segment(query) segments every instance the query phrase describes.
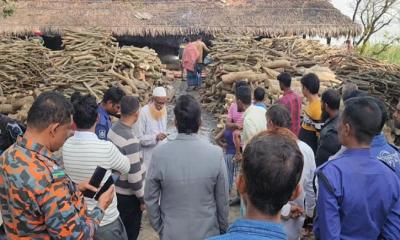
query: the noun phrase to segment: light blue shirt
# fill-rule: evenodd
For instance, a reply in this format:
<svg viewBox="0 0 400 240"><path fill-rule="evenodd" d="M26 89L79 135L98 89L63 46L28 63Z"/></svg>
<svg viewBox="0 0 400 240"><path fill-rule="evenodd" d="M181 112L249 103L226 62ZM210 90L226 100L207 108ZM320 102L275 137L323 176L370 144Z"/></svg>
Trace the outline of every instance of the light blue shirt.
<svg viewBox="0 0 400 240"><path fill-rule="evenodd" d="M287 236L285 232L282 224L266 221L261 221L245 219L238 219L230 226L226 234L219 236L209 238L206 240L286 240Z"/></svg>

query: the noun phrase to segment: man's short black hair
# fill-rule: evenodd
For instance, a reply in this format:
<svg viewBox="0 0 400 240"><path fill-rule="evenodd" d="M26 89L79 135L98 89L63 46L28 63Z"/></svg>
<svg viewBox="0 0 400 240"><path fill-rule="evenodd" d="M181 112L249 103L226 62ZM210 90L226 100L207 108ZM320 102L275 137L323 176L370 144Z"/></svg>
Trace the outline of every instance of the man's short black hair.
<svg viewBox="0 0 400 240"><path fill-rule="evenodd" d="M313 73L308 73L301 78L301 84L312 94L317 94L319 90L320 86L320 81L317 75Z"/></svg>
<svg viewBox="0 0 400 240"><path fill-rule="evenodd" d="M122 89L121 89L118 87L112 86L114 87L110 87L105 93L103 97L102 103L106 103L111 100L111 102L114 104L119 104L123 96L125 96L125 94Z"/></svg>
<svg viewBox="0 0 400 240"><path fill-rule="evenodd" d="M62 94L52 91L48 91L50 92L45 92L39 95L37 99L33 103L28 113L27 122L27 126L35 129L42 130L46 129L50 124L58 123L62 125L66 124L71 123L71 116L73 113L73 109L71 104Z"/></svg>
<svg viewBox="0 0 400 240"><path fill-rule="evenodd" d="M265 97L265 89L261 87L257 87L254 91L254 99L259 102L260 102L264 101Z"/></svg>
<svg viewBox="0 0 400 240"><path fill-rule="evenodd" d="M251 88L248 86L242 86L238 88L237 87L235 95L236 99L241 101L243 103L247 105L250 105L252 100L251 92Z"/></svg>
<svg viewBox="0 0 400 240"><path fill-rule="evenodd" d="M355 90L354 90L346 92L343 93L342 96L343 101L350 100L348 99L359 97L365 97L369 95L365 92L357 89Z"/></svg>
<svg viewBox="0 0 400 240"><path fill-rule="evenodd" d="M381 119L382 113L375 101L370 98L366 97L357 97L349 99L345 103L345 108L342 114L342 121L349 124L353 131L354 136L359 143L370 144L374 136L380 133Z"/></svg>
<svg viewBox="0 0 400 240"><path fill-rule="evenodd" d="M285 128L290 128L291 126L291 118L290 113L287 107L283 105L279 104L275 104L270 107L269 108L266 114L267 115L267 119L271 121L275 126Z"/></svg>
<svg viewBox="0 0 400 240"><path fill-rule="evenodd" d="M303 156L298 147L297 143L289 137L276 134L268 135L261 133L253 138L244 150L242 165L243 167L242 171L246 182L246 190L250 202L256 209L267 215L272 216L276 215L287 202L290 198L301 177L303 166Z"/></svg>
<svg viewBox="0 0 400 240"><path fill-rule="evenodd" d="M365 98L369 98L375 102L379 108L381 112L380 130L379 132L381 132L382 131L384 126L389 119L389 116L387 107L383 101L377 98L368 96L368 97Z"/></svg>
<svg viewBox="0 0 400 240"><path fill-rule="evenodd" d="M81 94L79 91L75 91L71 96L70 99L70 101L73 105L74 101L75 101L80 98L81 98L82 95Z"/></svg>
<svg viewBox="0 0 400 240"><path fill-rule="evenodd" d="M174 108L174 111L178 133L183 133L188 134L197 133L200 127L201 121L201 109L200 105L193 96L189 95L181 95L177 100L176 104Z"/></svg>
<svg viewBox="0 0 400 240"><path fill-rule="evenodd" d="M89 94L82 96L73 102L74 112L73 119L75 124L78 129L89 129L95 125L98 117L98 105L95 97Z"/></svg>
<svg viewBox="0 0 400 240"><path fill-rule="evenodd" d="M333 89L329 89L324 92L323 93L321 97L322 102L327 104L331 110L339 110L340 107L341 97L338 91L337 91Z"/></svg>
<svg viewBox="0 0 400 240"><path fill-rule="evenodd" d="M236 80L235 87L235 93L239 87L245 86L249 86L248 82L244 80L238 80L237 82Z"/></svg>
<svg viewBox="0 0 400 240"><path fill-rule="evenodd" d="M283 86L290 88L292 79L290 74L286 72L284 72L280 73L277 77L277 80L283 84Z"/></svg>
<svg viewBox="0 0 400 240"><path fill-rule="evenodd" d="M124 116L129 116L134 113L135 113L139 110L140 104L138 98L133 96L124 96L121 100L121 115Z"/></svg>

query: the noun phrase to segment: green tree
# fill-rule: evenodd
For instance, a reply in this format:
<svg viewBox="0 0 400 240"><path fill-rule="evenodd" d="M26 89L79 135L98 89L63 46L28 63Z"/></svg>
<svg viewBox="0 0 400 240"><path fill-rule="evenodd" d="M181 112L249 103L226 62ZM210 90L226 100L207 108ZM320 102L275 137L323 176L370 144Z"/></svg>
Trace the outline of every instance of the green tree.
<svg viewBox="0 0 400 240"><path fill-rule="evenodd" d="M363 28L363 32L359 39L355 43L359 48L362 55L365 51L367 46L372 36L386 27L396 20L398 17L398 9L400 0L353 0L354 5L354 9L352 18L353 22L360 21Z"/></svg>
<svg viewBox="0 0 400 240"><path fill-rule="evenodd" d="M2 17L6 17L10 16L14 13L15 9L16 8L13 0L0 0L0 18Z"/></svg>

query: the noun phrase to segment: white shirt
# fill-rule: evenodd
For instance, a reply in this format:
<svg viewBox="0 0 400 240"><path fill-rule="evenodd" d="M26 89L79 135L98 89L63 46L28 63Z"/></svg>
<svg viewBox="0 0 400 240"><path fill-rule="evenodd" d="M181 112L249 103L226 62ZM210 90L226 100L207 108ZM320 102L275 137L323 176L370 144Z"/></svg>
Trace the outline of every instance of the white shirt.
<svg viewBox="0 0 400 240"><path fill-rule="evenodd" d="M111 174L111 170L115 170L121 174L128 174L130 167L129 159L126 156L122 155L116 146L112 143L108 141L100 140L95 133L76 131L73 137L70 137L63 146L62 153L64 166L67 173L75 183L79 183L90 180L97 166L103 167L108 170L104 177L101 185L104 184ZM120 216L117 207L117 199L115 194L112 202L105 212L105 214L100 224L102 226L112 223ZM85 201L89 210L92 210L97 205L97 201L93 199L85 197Z"/></svg>
<svg viewBox="0 0 400 240"><path fill-rule="evenodd" d="M299 206L303 208L307 216L312 217L316 203L316 198L315 193L313 187L313 180L316 169L315 157L313 151L307 144L302 141L298 140L297 143L300 150L303 156L304 162L303 169L300 181L301 187L302 187L300 196L293 201L291 201L284 206L281 211L281 215L288 216L290 212L291 203ZM284 227L288 235L288 240L296 240L300 238L301 230L305 219L304 217L300 217L296 219L283 220Z"/></svg>
<svg viewBox="0 0 400 240"><path fill-rule="evenodd" d="M160 120L155 120L151 115L149 107L151 106L149 104L145 106L140 110L139 120L133 127L133 131L135 136L139 138L142 149L142 154L146 168L150 165L150 161L152 156L152 151L159 143L156 138L159 133L165 133L166 135L167 129L167 114Z"/></svg>
<svg viewBox="0 0 400 240"><path fill-rule="evenodd" d="M246 146L251 139L251 138L258 134L258 133L263 131L267 129L266 112L267 111L263 108L252 105L248 107L244 113L243 118L243 124L242 141Z"/></svg>

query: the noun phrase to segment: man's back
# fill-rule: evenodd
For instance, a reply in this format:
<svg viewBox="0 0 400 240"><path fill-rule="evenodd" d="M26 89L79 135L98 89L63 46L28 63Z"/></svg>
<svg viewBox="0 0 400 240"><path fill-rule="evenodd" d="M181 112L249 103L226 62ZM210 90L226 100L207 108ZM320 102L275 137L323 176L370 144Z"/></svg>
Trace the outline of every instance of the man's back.
<svg viewBox="0 0 400 240"><path fill-rule="evenodd" d="M320 167L317 171L319 185L319 189L317 207L317 216L315 226L316 235L323 239L377 239L380 235L386 239L397 239L399 233L400 221L398 214L400 210L400 186L399 181L392 170L379 161L370 157L370 149L348 149L338 156Z"/></svg>
<svg viewBox="0 0 400 240"><path fill-rule="evenodd" d="M122 155L117 148L110 142L97 139L96 135L94 133L86 132L75 132L75 136L69 138L65 143L62 150L64 167L67 173L75 183L80 183L89 180L93 174L97 166L103 167L108 170L103 179L102 184L106 181L111 174L111 170L116 170L123 174L128 173L130 166L128 158ZM118 218L119 214L117 208L117 200L114 196L113 201L105 212L105 216L99 226L103 226L113 222ZM93 209L97 203L94 199L85 198L89 210Z"/></svg>
<svg viewBox="0 0 400 240"><path fill-rule="evenodd" d="M266 129L267 127L267 123L265 113L266 115L266 110L255 106L254 105L250 105L246 110L244 113L243 132L243 141L246 145L248 141L258 133Z"/></svg>
<svg viewBox="0 0 400 240"><path fill-rule="evenodd" d="M283 97L278 100L277 103L280 104L284 105L289 109L291 118L291 126L290 130L297 135L299 134L300 127L300 123L301 107L302 101L301 97L291 90L287 90L284 94Z"/></svg>
<svg viewBox="0 0 400 240"><path fill-rule="evenodd" d="M372 157L384 162L385 163L393 169L396 173L399 178L400 176L400 155L399 150L389 144L386 139L383 133L379 134L380 135L375 136L371 144L371 153Z"/></svg>
<svg viewBox="0 0 400 240"><path fill-rule="evenodd" d="M162 239L171 239L175 240L184 239L203 239L210 236L218 235L221 231L225 231L227 227L228 207L228 186L225 166L223 160L223 155L221 150L202 139L196 134L191 135L179 134L177 138L157 147L153 152L153 156L146 180L145 191L145 199L146 203L149 207L149 213L152 224L160 233ZM159 194L161 195L160 202L160 209L158 209L158 198ZM157 216L158 210L161 212L161 216Z"/></svg>

